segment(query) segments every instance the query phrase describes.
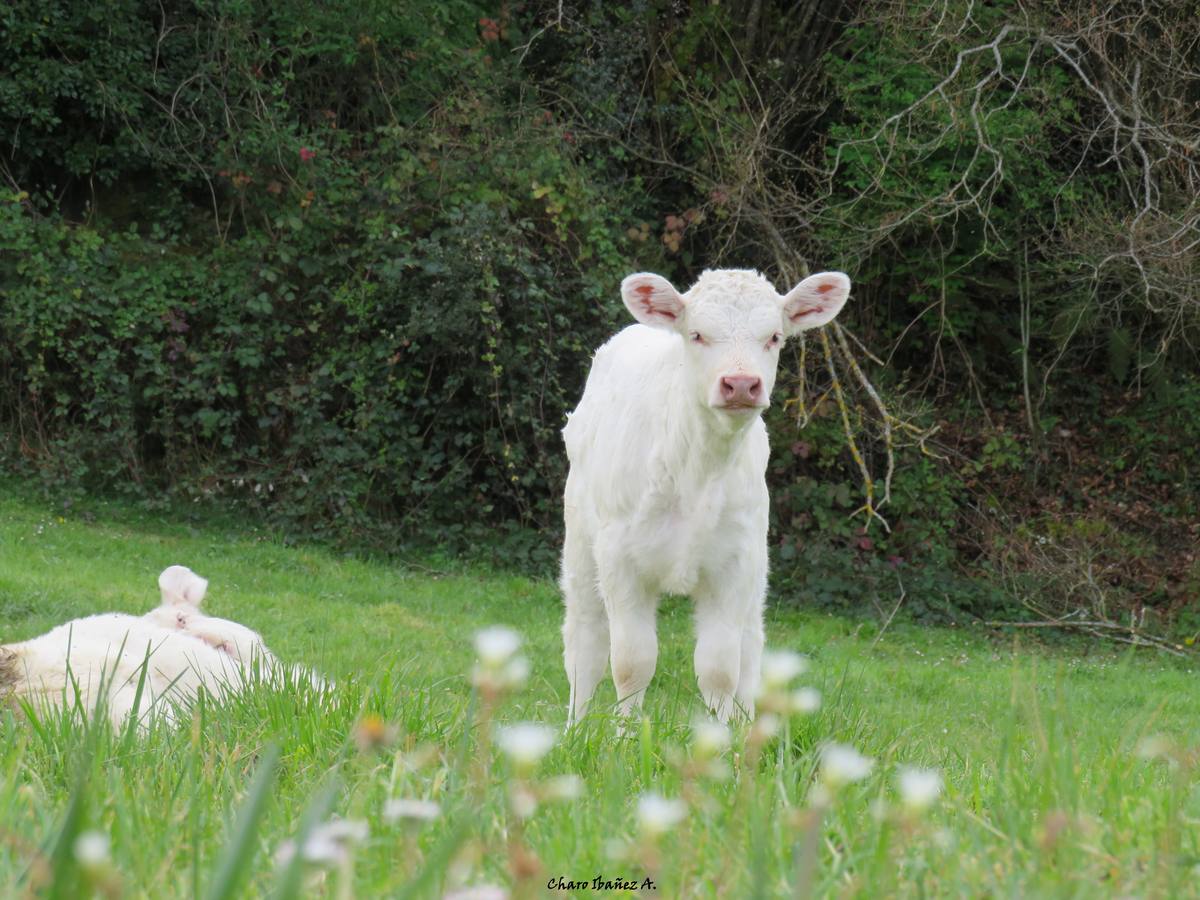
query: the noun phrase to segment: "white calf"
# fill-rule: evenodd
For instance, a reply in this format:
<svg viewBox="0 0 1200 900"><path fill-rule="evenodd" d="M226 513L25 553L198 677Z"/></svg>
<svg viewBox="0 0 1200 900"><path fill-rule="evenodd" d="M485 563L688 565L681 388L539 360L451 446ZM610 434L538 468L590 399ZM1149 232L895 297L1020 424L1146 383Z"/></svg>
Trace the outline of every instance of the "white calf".
<svg viewBox="0 0 1200 900"><path fill-rule="evenodd" d="M242 688L251 670L249 665L256 657L266 664L275 661L257 633L233 621L203 615L199 610L208 582L183 566L171 566L159 578L163 604L144 616L113 613L94 615L65 623L32 640L0 646L0 699L23 700L42 710L66 704L90 711L104 705L113 724L119 727L132 712L141 724L153 710L172 720L175 705L191 703L200 687L214 694ZM316 687L324 685L317 676L304 672Z"/></svg>
<svg viewBox="0 0 1200 900"><path fill-rule="evenodd" d="M752 714L763 642L762 611L767 579L768 495L765 480L769 441L759 413L768 406L782 344L788 335L829 323L849 297L850 280L839 271L812 275L783 297L758 273L746 270L705 271L692 289L682 295L666 280L654 274L633 274L622 282L622 298L637 321L609 340L596 354L581 402L563 429L570 465L564 500L566 529L561 582L565 598L564 657L571 688L569 722L582 716L610 660L621 713L636 711L657 665L656 608L660 594L688 594L694 602L697 635L694 662L702 697L722 721L738 706Z"/></svg>
<svg viewBox="0 0 1200 900"><path fill-rule="evenodd" d="M97 707L106 707L113 725L119 727L132 712L140 722L153 710L173 719L172 703L190 703L200 686L218 694L222 686L236 686L244 675L239 661L182 631L171 631L138 616L111 613L91 616L65 623L38 637L25 642L0 646L0 695L9 694L13 700L26 700L37 710L47 710L64 704L90 712ZM138 694L139 682L143 682L140 698Z"/></svg>

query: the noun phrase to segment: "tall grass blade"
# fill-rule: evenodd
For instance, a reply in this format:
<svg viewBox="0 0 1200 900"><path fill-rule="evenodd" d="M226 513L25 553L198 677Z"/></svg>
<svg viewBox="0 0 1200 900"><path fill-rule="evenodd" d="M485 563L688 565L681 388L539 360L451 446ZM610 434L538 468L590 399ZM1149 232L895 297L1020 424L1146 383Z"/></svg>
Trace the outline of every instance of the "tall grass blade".
<svg viewBox="0 0 1200 900"><path fill-rule="evenodd" d="M340 787L339 782L335 779L323 787L309 805L302 818L295 839L296 851L279 872L273 896L276 900L292 900L300 896L304 866L304 849L315 828L328 817Z"/></svg>
<svg viewBox="0 0 1200 900"><path fill-rule="evenodd" d="M254 778L225 847L217 864L216 872L205 896L206 900L226 900L236 896L255 851L258 833L277 774L280 751L277 745L272 744L265 751L258 765Z"/></svg>

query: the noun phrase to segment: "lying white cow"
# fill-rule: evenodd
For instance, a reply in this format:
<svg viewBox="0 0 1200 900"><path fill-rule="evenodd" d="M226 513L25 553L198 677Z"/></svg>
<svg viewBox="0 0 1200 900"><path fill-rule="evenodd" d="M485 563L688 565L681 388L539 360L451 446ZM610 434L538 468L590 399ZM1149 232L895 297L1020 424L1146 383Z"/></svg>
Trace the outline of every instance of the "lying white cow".
<svg viewBox="0 0 1200 900"><path fill-rule="evenodd" d="M744 270L706 271L685 295L657 274L632 274L621 283L623 301L637 320L597 351L582 399L563 431L571 465L564 497L566 529L561 582L565 598L564 657L571 688L569 722L582 717L609 660L622 714L637 710L657 664L656 607L661 593L687 594L694 601L697 638L693 661L703 699L723 722L739 706L751 715L758 686L763 637L762 612L767 580L768 494L764 477L770 449L760 413L768 406L782 344L789 335L826 324L836 317L849 295L850 279L839 271L812 275L782 297L758 272Z"/></svg>
<svg viewBox="0 0 1200 900"><path fill-rule="evenodd" d="M266 647L260 634L231 620L208 616L200 611L200 605L206 593L208 582L185 566L170 566L160 574L159 581L162 601L160 606L146 615L145 619L168 629L184 632L231 656L240 663L249 664L256 658L268 663L274 662L275 658Z"/></svg>
<svg viewBox="0 0 1200 900"><path fill-rule="evenodd" d="M21 643L0 645L0 698L28 701L35 709L43 710L64 704L78 705L88 712L100 705L106 706L111 720L118 728L132 712L141 723L153 711L173 720L175 705L189 703L202 686L215 695L242 687L255 659L268 663L275 661L256 632L233 621L207 616L199 608L207 588L207 581L183 566L171 566L159 578L163 604L143 617L110 612L67 622L38 637ZM145 676L140 699L137 691L145 667Z"/></svg>

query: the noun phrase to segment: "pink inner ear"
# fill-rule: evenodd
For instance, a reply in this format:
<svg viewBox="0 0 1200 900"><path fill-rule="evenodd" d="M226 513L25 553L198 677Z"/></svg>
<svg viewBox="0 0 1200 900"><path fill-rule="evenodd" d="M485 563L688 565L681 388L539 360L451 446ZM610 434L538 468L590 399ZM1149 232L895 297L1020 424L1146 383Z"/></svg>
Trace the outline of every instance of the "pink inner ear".
<svg viewBox="0 0 1200 900"><path fill-rule="evenodd" d="M641 303L647 315L657 315L672 321L676 319L675 314L666 309L656 307L652 299L655 289L651 284L644 284L634 289L641 295Z"/></svg>
<svg viewBox="0 0 1200 900"><path fill-rule="evenodd" d="M650 300L647 298L642 301L646 313L652 315L657 315L672 321L676 319L675 314L666 309L656 308Z"/></svg>
<svg viewBox="0 0 1200 900"><path fill-rule="evenodd" d="M793 313L790 318L794 321L811 313L823 312L822 307L816 306L818 307L809 307L801 309Z"/></svg>

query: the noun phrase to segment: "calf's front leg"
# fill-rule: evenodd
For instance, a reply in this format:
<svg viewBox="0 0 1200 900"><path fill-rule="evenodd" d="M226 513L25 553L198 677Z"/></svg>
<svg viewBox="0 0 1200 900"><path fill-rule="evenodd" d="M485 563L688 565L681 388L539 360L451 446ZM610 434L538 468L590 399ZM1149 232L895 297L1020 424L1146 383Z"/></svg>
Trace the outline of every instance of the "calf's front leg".
<svg viewBox="0 0 1200 900"><path fill-rule="evenodd" d="M749 573L741 573L742 577L730 578L720 586L704 581L695 593L696 644L694 662L699 689L705 703L720 722L727 722L736 712L752 717L757 690L763 638L761 615L763 582Z"/></svg>
<svg viewBox="0 0 1200 900"><path fill-rule="evenodd" d="M657 660L656 610L657 600L638 585L631 575L617 579L604 579L601 586L609 619L610 661L612 675L617 695L619 713L627 718L640 710L646 689L654 674Z"/></svg>
<svg viewBox="0 0 1200 900"><path fill-rule="evenodd" d="M742 628L741 643L740 669L735 699L741 711L750 719L754 719L756 699L758 695L761 677L761 661L764 642L764 632L761 603L759 603L746 614Z"/></svg>

